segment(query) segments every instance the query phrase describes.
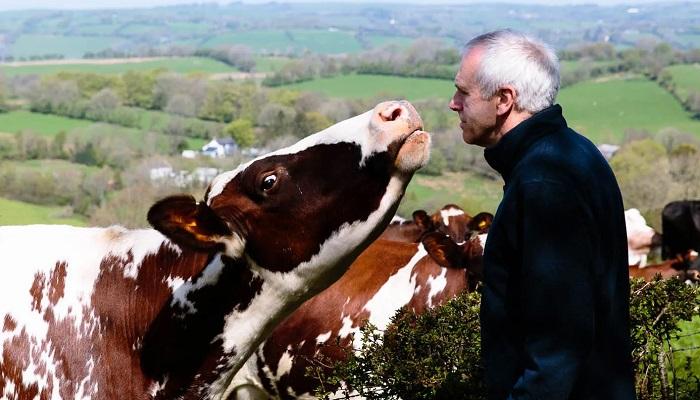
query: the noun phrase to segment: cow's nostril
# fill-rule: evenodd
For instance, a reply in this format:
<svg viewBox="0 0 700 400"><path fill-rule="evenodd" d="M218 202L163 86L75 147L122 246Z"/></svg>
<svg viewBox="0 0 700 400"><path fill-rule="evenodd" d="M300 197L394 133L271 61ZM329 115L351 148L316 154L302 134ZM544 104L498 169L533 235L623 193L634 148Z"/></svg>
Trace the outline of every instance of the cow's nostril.
<svg viewBox="0 0 700 400"><path fill-rule="evenodd" d="M382 120L386 122L393 121L397 120L402 114L402 107L398 105L387 108L381 112L380 111L380 116Z"/></svg>

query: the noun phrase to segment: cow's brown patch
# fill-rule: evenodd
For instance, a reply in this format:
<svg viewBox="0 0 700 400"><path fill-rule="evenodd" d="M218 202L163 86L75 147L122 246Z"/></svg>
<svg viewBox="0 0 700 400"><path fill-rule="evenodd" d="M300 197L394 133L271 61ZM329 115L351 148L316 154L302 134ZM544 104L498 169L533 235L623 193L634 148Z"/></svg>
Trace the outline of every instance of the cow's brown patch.
<svg viewBox="0 0 700 400"><path fill-rule="evenodd" d="M29 383L25 383L22 377L23 371L28 369L32 361L38 361L37 358L32 359L31 348L31 339L24 328L19 334L5 341L3 351L0 372L0 393L5 393L7 383L13 384L14 390L7 396L8 400L35 400L37 397L42 400L50 398L50 389L48 386L41 390L36 382Z"/></svg>
<svg viewBox="0 0 700 400"><path fill-rule="evenodd" d="M67 273L67 264L64 262L57 262L54 268L51 272L48 284L48 298L52 305L56 305L59 300L63 297L65 285L65 280Z"/></svg>
<svg viewBox="0 0 700 400"><path fill-rule="evenodd" d="M41 311L41 305L46 279L45 275L41 272L36 272L34 278L32 285L29 290L32 302L31 303L31 311Z"/></svg>
<svg viewBox="0 0 700 400"><path fill-rule="evenodd" d="M16 329L17 325L16 321L14 320L10 314L6 314L4 318L3 329L3 331L7 332L8 331L13 331Z"/></svg>

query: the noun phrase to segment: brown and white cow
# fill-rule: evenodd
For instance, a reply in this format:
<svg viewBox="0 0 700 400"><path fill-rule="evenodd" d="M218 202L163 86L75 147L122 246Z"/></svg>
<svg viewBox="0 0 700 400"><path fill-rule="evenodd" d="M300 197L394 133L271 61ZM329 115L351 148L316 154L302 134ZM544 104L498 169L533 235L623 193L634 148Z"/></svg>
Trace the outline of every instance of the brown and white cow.
<svg viewBox="0 0 700 400"><path fill-rule="evenodd" d="M310 360L325 358L338 361L344 359L347 351L360 348L362 340L360 328L368 321L381 330L385 329L398 309L405 306L419 313L431 307L438 306L470 287L469 268L481 265L482 243L478 236L459 245L441 232L433 231L424 235L420 244L379 239L371 244L351 266L346 274L329 288L305 303L280 325L240 370L232 382L230 399L240 400L287 399L311 399L318 382L306 376L306 368L312 365Z"/></svg>
<svg viewBox="0 0 700 400"><path fill-rule="evenodd" d="M286 148L257 159L215 178L201 203L189 196L172 196L153 205L147 219L157 230L127 230L120 227L88 228L37 225L0 228L0 319L0 398L14 399L220 399L240 366L279 322L306 300L338 279L363 249L377 237L390 220L413 172L427 162L430 140L415 109L408 102L386 102L361 115L342 122Z"/></svg>

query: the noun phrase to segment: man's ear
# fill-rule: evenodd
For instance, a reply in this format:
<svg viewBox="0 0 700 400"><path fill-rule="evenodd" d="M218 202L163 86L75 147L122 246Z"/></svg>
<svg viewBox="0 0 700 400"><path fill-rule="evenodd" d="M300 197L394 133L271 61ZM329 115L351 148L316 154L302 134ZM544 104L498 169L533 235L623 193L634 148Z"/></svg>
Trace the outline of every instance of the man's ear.
<svg viewBox="0 0 700 400"><path fill-rule="evenodd" d="M495 94L497 101L497 115L500 116L505 115L511 111L515 109L515 99L517 95L515 88L509 85L505 85L497 90Z"/></svg>
<svg viewBox="0 0 700 400"><path fill-rule="evenodd" d="M152 226L178 245L197 250L204 250L225 249L225 239L231 237L233 233L226 223L208 206L202 202L198 203L191 195L177 195L165 198L155 203L148 212L147 219Z"/></svg>

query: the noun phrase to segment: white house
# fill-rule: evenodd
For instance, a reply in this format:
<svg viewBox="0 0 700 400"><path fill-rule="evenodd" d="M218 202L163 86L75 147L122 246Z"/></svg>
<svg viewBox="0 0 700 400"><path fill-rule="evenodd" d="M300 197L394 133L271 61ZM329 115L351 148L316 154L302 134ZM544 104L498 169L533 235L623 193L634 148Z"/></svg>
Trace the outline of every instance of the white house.
<svg viewBox="0 0 700 400"><path fill-rule="evenodd" d="M202 154L214 158L219 158L227 156L235 153L238 149L236 142L231 138L221 138L223 139L213 138L209 143L205 144L202 148Z"/></svg>

